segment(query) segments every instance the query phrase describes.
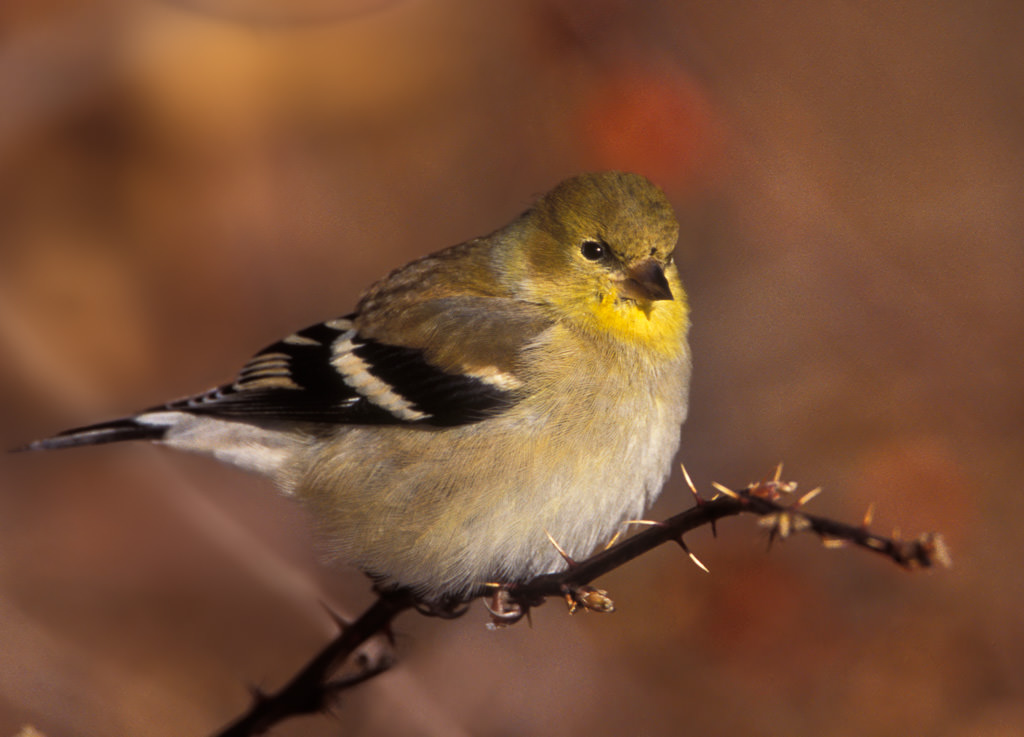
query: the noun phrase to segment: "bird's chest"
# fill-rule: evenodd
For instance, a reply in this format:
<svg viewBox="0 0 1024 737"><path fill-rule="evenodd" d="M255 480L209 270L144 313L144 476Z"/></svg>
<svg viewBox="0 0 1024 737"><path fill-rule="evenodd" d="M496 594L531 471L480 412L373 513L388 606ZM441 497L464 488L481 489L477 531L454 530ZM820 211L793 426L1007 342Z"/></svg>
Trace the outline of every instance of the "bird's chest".
<svg viewBox="0 0 1024 737"><path fill-rule="evenodd" d="M636 517L656 497L668 473L670 464L678 446L680 427L685 415L685 368L652 374L634 370L610 371L588 377L570 374L574 385L562 387L550 401L539 400L529 413L534 425L528 456L517 459L523 474L524 490L548 524L565 527L580 523L616 525L624 517Z"/></svg>

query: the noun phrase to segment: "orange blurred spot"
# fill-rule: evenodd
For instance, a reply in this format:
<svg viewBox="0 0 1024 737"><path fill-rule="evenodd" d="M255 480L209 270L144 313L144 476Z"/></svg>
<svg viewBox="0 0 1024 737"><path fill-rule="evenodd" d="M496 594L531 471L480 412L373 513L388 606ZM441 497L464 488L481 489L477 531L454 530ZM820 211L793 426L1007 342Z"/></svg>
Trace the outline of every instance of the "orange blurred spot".
<svg viewBox="0 0 1024 737"><path fill-rule="evenodd" d="M668 72L634 70L612 76L585 101L579 112L586 154L595 161L595 168L621 169L641 173L663 186L676 190L701 188L714 180L720 170L725 133L704 91L696 81L676 70Z"/></svg>

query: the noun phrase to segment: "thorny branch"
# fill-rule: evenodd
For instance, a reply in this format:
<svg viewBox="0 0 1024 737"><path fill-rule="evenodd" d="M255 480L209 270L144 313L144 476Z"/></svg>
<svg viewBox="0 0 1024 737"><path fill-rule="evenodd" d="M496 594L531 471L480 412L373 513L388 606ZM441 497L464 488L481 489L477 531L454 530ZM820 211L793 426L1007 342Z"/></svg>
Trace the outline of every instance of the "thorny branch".
<svg viewBox="0 0 1024 737"><path fill-rule="evenodd" d="M667 542L677 542L699 567L705 568L687 547L682 535L709 524L713 529L717 520L745 513L757 515L762 526L769 528L769 540L784 539L798 532L811 532L819 536L826 547L856 546L883 555L906 569L928 568L936 565L949 566L952 560L939 533L926 533L910 540L870 533L871 509L860 525L850 525L805 512L802 507L819 492L818 488L790 502L797 483L780 481L778 470L774 478L737 491L715 484L716 496L709 500L701 498L690 483L696 502L694 507L660 522L644 522L646 529L580 562L572 561L566 570L537 577L524 583L505 586L489 585L465 600L426 605L405 589L381 591L376 602L351 624L341 623L341 633L301 669L286 685L272 695L256 691L249 710L213 737L249 737L262 734L288 717L326 711L339 693L382 673L394 664L388 656L374 662L356 662L357 671L345 677L331 678L367 640L380 633L390 634L390 621L412 607L429 616L454 617L466 612L465 604L478 596L487 595L493 626L512 625L549 597L563 597L572 612L579 608L600 612L614 611L614 604L605 592L588 585L602 575Z"/></svg>

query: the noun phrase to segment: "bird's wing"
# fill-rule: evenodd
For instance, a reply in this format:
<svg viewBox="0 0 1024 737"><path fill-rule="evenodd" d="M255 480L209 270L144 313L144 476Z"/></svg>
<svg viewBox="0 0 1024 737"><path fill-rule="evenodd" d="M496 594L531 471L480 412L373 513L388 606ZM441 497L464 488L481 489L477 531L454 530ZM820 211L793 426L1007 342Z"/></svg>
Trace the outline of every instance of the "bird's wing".
<svg viewBox="0 0 1024 737"><path fill-rule="evenodd" d="M233 383L149 411L176 411L251 422L307 422L331 424L411 424L451 426L479 421L503 412L520 398L521 381L516 373L522 349L549 325L532 307L511 300L483 297L451 297L425 302L411 308L399 319L370 323L364 331L358 314L320 323L294 333L259 352L244 366Z"/></svg>

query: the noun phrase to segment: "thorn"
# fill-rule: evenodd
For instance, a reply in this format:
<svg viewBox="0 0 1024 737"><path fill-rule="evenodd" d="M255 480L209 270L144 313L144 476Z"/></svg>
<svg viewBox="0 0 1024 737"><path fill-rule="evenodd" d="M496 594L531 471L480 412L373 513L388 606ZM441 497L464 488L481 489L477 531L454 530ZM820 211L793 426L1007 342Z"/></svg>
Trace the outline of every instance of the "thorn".
<svg viewBox="0 0 1024 737"><path fill-rule="evenodd" d="M543 530L551 543L556 549L561 556L571 568L577 565L575 560L570 556L546 529Z"/></svg>
<svg viewBox="0 0 1024 737"><path fill-rule="evenodd" d="M822 492L822 487L816 487L803 495L796 503L793 507L798 507L802 506L817 496Z"/></svg>
<svg viewBox="0 0 1024 737"><path fill-rule="evenodd" d="M864 515L862 523L862 527L866 529L870 526L873 520L874 514L874 504L872 501L869 505Z"/></svg>
<svg viewBox="0 0 1024 737"><path fill-rule="evenodd" d="M349 627L351 623L346 620L337 612L332 609L326 602L320 601L322 607L338 628L339 633L344 633Z"/></svg>
<svg viewBox="0 0 1024 737"><path fill-rule="evenodd" d="M690 490L697 504L703 503L703 500L700 496L684 464L680 463L680 468L684 477L685 482Z"/></svg>
<svg viewBox="0 0 1024 737"><path fill-rule="evenodd" d="M724 495L730 498L739 500L740 496L734 491L728 488L717 482L712 482L712 486L719 492Z"/></svg>
<svg viewBox="0 0 1024 737"><path fill-rule="evenodd" d="M709 569L696 557L694 553L688 551L688 555L691 561L700 569L706 573L710 574Z"/></svg>
<svg viewBox="0 0 1024 737"><path fill-rule="evenodd" d="M247 685L247 689L254 705L255 706L263 704L269 700L270 696L258 686L254 685Z"/></svg>
<svg viewBox="0 0 1024 737"><path fill-rule="evenodd" d="M615 532L611 539L607 542L603 549L603 550L607 550L614 546L617 541L621 535L621 530Z"/></svg>
<svg viewBox="0 0 1024 737"><path fill-rule="evenodd" d="M711 574L709 570L689 548L682 536L678 536L680 537L674 538L677 543L688 556L695 565L706 573Z"/></svg>
<svg viewBox="0 0 1024 737"><path fill-rule="evenodd" d="M784 462L780 461L777 466L773 478L774 482L776 483L780 482L783 468L783 463Z"/></svg>
<svg viewBox="0 0 1024 737"><path fill-rule="evenodd" d="M665 526L664 522L652 520L637 519L633 520L626 520L623 524L630 525L655 526Z"/></svg>

